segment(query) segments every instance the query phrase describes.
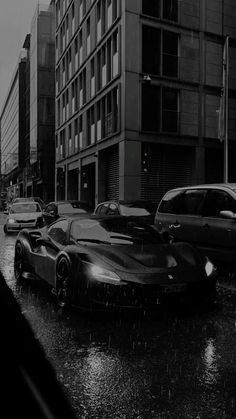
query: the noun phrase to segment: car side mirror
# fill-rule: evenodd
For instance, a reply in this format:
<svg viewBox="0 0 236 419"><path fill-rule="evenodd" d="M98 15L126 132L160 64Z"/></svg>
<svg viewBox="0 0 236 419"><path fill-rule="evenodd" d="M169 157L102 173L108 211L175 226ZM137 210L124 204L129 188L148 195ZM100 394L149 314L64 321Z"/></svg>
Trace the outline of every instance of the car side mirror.
<svg viewBox="0 0 236 419"><path fill-rule="evenodd" d="M222 210L224 211L220 211L220 215L222 218L231 219L236 219L236 213L235 215L232 211L226 210Z"/></svg>

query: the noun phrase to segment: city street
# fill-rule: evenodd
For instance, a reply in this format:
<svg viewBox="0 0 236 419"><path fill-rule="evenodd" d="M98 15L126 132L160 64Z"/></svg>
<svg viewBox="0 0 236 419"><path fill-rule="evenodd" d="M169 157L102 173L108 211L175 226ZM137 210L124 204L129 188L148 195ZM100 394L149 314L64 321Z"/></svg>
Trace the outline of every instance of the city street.
<svg viewBox="0 0 236 419"><path fill-rule="evenodd" d="M219 287L219 301L212 310L197 310L184 312L177 309L171 311L162 309L154 316L149 315L145 319L129 314L121 316L91 315L75 309L65 313L57 309L53 295L41 284L27 282L20 286L16 284L13 271L14 244L17 237L13 235L5 236L3 232L3 223L5 216L0 214L0 267L22 310L32 327L35 334L43 346L47 356L56 370L57 376L70 400L78 418L128 419L171 418L191 419L236 418L236 382L235 373L236 355L235 351L236 339L236 293L230 289Z"/></svg>

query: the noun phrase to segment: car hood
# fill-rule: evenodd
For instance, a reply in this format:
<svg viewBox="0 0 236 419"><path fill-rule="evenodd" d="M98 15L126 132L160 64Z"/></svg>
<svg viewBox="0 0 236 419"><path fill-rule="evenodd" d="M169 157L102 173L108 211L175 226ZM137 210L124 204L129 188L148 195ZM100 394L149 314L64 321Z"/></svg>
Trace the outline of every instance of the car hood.
<svg viewBox="0 0 236 419"><path fill-rule="evenodd" d="M41 212L40 212L36 212L38 213L23 213L9 214L8 219L13 219L18 221L19 220L34 220L43 215L42 214Z"/></svg>
<svg viewBox="0 0 236 419"><path fill-rule="evenodd" d="M129 270L130 271L139 273L142 272L159 272L169 270L183 270L196 268L196 266L200 267L200 261L193 248L187 245L182 246L178 246L166 244L161 244L159 245L146 245L142 246L138 245L115 245L107 246L103 245L95 246L91 246L89 253L93 253L99 260L111 265L116 269L125 271Z"/></svg>

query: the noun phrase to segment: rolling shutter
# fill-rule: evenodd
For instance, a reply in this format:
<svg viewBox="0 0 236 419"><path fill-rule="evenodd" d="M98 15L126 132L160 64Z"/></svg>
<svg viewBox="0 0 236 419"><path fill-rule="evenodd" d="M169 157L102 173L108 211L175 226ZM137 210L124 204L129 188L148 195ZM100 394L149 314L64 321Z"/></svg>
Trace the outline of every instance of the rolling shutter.
<svg viewBox="0 0 236 419"><path fill-rule="evenodd" d="M141 199L148 199L158 203L166 191L173 188L192 184L195 156L194 149L189 147L175 146L157 146L149 144L147 149L147 144L142 145L146 151L148 163L144 169L142 165L141 182Z"/></svg>
<svg viewBox="0 0 236 419"><path fill-rule="evenodd" d="M106 174L107 172L106 181L106 200L117 199L119 198L119 150L118 146L117 146L110 148L107 152L105 165L106 163Z"/></svg>

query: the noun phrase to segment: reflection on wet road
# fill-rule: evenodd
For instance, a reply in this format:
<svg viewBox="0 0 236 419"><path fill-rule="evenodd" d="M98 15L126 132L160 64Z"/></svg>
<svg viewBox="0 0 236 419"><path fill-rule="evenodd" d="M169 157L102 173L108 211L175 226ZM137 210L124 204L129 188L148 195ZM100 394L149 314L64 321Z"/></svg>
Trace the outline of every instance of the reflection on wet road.
<svg viewBox="0 0 236 419"><path fill-rule="evenodd" d="M118 316L91 315L75 310L66 313L57 309L52 295L46 288L37 283L26 283L22 286L16 285L13 272L14 236L5 237L0 226L1 253L0 266L24 313L45 350L48 357L54 366L58 377L70 399L78 418L151 419L167 418L196 419L236 418L236 376L235 372L236 358L236 313L234 297L225 292L220 293L220 303L210 312L161 312L154 318L150 316L144 319L128 315Z"/></svg>

